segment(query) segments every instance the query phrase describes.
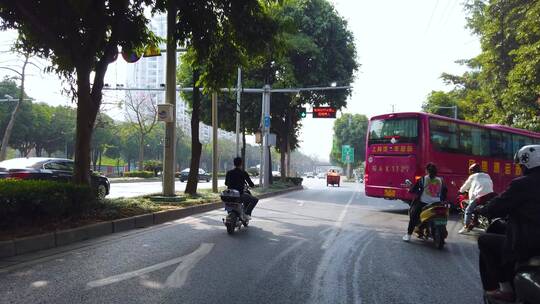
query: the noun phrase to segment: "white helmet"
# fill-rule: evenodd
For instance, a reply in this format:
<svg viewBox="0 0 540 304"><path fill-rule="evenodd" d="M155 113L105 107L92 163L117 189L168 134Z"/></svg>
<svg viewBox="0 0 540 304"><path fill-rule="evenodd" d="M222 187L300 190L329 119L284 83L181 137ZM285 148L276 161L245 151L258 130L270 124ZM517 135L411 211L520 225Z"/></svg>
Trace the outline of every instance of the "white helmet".
<svg viewBox="0 0 540 304"><path fill-rule="evenodd" d="M521 148L516 154L514 158L515 163L525 166L527 169L531 169L540 166L540 145L526 145Z"/></svg>

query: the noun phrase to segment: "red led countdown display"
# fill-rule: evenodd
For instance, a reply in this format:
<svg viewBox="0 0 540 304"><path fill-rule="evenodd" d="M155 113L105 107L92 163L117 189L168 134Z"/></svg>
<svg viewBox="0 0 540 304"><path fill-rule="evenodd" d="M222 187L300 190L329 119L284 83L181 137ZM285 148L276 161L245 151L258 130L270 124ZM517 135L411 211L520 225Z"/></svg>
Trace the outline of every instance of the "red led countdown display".
<svg viewBox="0 0 540 304"><path fill-rule="evenodd" d="M337 112L336 108L330 107L314 107L313 110L313 118L336 118L336 112Z"/></svg>

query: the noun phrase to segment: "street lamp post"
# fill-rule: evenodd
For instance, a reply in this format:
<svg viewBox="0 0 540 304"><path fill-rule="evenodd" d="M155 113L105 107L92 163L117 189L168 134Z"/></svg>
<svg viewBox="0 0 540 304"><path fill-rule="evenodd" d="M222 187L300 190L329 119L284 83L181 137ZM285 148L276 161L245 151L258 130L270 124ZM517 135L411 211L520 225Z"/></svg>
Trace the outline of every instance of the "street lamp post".
<svg viewBox="0 0 540 304"><path fill-rule="evenodd" d="M444 109L453 109L454 111L454 117L452 118L457 119L457 113L458 109L456 105L452 106L429 106L432 107Z"/></svg>

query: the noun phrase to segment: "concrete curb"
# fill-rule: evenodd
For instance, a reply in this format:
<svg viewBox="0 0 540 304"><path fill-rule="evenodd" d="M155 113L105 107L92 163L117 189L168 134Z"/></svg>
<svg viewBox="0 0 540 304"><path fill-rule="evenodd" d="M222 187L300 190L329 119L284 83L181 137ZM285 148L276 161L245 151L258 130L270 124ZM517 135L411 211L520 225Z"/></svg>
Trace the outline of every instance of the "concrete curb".
<svg viewBox="0 0 540 304"><path fill-rule="evenodd" d="M176 220L197 214L221 208L224 204L221 202L216 202L193 206L180 209L168 210L105 222L88 225L70 229L62 230L40 235L27 237L6 241L0 241L0 258L6 258L14 256L62 246L85 240L119 232L131 230L137 228L143 228ZM295 187L258 195L258 199L262 199L283 194L294 191L303 190L302 186Z"/></svg>

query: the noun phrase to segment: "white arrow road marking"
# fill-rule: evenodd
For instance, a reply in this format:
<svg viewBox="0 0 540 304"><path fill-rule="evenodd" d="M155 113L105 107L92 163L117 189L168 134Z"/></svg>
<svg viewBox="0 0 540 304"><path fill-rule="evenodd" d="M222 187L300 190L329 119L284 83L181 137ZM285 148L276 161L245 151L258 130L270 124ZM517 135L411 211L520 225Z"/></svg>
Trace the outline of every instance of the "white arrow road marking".
<svg viewBox="0 0 540 304"><path fill-rule="evenodd" d="M305 201L299 200L298 199L299 206L302 207L304 205Z"/></svg>
<svg viewBox="0 0 540 304"><path fill-rule="evenodd" d="M214 245L211 243L202 243L199 248L190 254L167 261L151 266L130 272L125 273L94 281L87 283L87 289L105 286L143 275L147 273L153 272L175 264L181 263L178 267L169 277L166 284L171 287L180 287L185 283L188 273L195 265L199 261L210 252Z"/></svg>
<svg viewBox="0 0 540 304"><path fill-rule="evenodd" d="M212 249L214 244L203 243L197 250L190 254L184 257L185 258L182 262L176 269L167 279L165 284L169 287L176 288L181 288L184 284L191 269L204 257L209 254Z"/></svg>

